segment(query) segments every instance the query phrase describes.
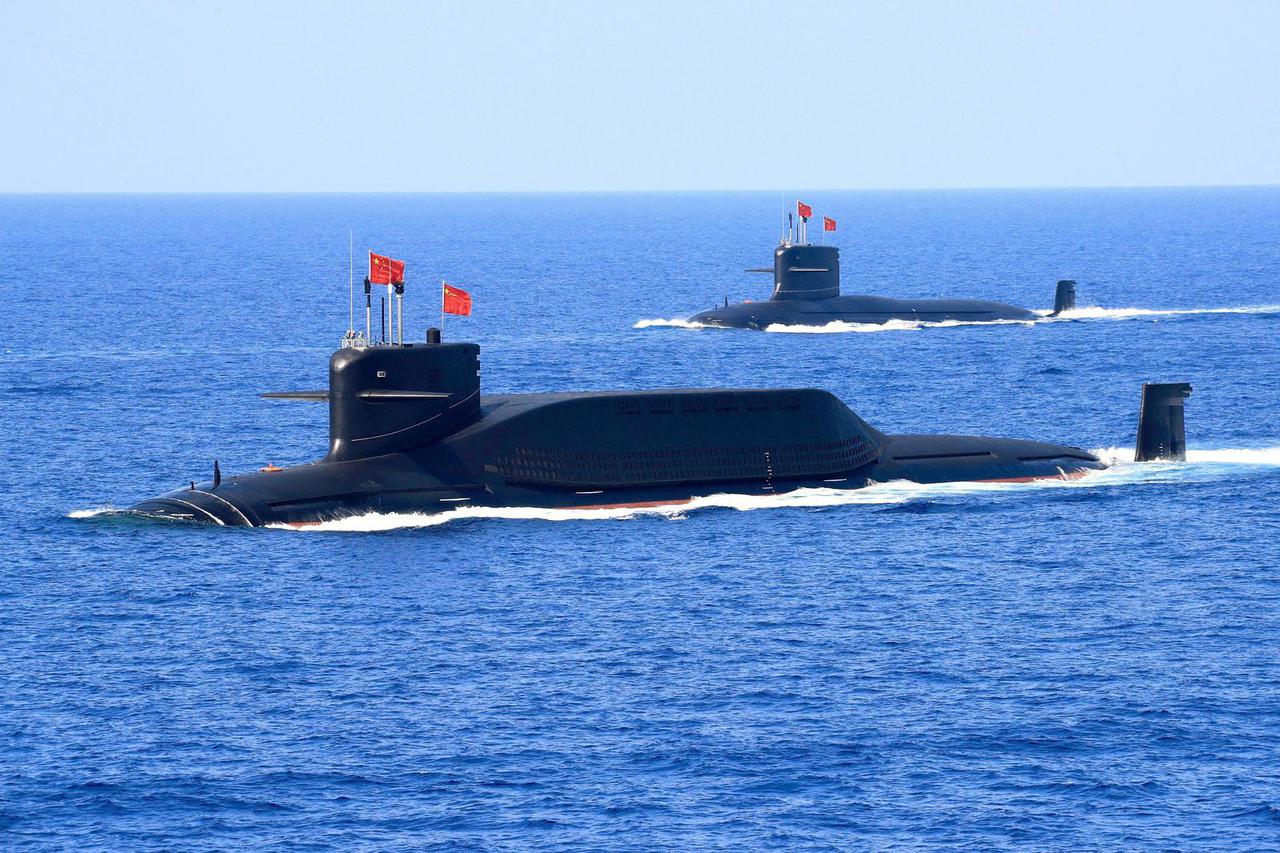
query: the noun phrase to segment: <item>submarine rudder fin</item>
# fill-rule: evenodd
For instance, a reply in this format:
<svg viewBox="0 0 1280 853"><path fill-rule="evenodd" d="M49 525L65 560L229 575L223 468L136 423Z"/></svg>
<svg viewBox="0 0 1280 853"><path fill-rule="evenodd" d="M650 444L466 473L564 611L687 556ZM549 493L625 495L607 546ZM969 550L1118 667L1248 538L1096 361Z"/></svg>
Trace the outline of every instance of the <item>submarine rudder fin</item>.
<svg viewBox="0 0 1280 853"><path fill-rule="evenodd" d="M1076 282L1072 280L1059 280L1056 287L1054 308L1050 316L1058 316L1066 311L1073 310L1076 306Z"/></svg>
<svg viewBox="0 0 1280 853"><path fill-rule="evenodd" d="M1191 384L1184 382L1171 383L1147 383L1142 386L1142 392L1135 450L1135 461L1185 461L1186 457L1184 410L1184 401L1192 392Z"/></svg>

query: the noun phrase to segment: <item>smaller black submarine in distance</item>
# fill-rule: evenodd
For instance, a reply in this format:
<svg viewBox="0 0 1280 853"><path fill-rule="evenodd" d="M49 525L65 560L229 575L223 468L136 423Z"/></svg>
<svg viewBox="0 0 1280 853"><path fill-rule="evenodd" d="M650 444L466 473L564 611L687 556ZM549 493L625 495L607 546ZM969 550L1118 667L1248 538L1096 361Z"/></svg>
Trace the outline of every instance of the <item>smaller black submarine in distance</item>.
<svg viewBox="0 0 1280 853"><path fill-rule="evenodd" d="M774 253L774 267L746 270L755 273L772 273L774 281L772 293L767 301L728 304L689 317L689 322L709 327L763 330L771 326L822 326L835 322L879 325L893 320L920 322L961 321L965 322L1032 321L1042 319L1042 315L1022 307L1001 302L969 299L901 299L870 295L841 295L839 249L831 245L792 242L789 235L785 235ZM1062 279L1057 284L1053 317L1075 307L1076 281Z"/></svg>
<svg viewBox="0 0 1280 853"><path fill-rule="evenodd" d="M681 505L699 497L721 494L770 495L806 488L857 489L881 482L1009 482L1076 478L1108 466L1093 454L1074 446L985 436L886 434L872 427L827 390L809 388L732 389L724 388L481 395L478 344L440 342L439 331L429 330L426 343L351 344L350 336L329 360L329 389L281 393L268 396L325 402L329 411L329 454L318 462L222 477L215 462L213 479L137 503L132 510L157 517L230 526L309 525L370 513L438 513L464 506L598 509ZM1144 386L1135 459L1185 459L1183 403L1191 388L1185 383Z"/></svg>

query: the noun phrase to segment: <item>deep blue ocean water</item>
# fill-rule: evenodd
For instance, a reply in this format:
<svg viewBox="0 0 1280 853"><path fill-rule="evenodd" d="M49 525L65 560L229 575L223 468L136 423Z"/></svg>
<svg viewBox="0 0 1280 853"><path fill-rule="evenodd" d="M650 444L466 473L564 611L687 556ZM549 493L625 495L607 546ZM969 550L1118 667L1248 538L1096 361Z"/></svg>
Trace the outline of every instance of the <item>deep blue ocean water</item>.
<svg viewBox="0 0 1280 853"><path fill-rule="evenodd" d="M1105 308L1053 323L803 334L695 330L637 323L767 294L767 283L740 270L768 263L785 199L775 194L440 196L0 197L0 494L0 847L91 849L527 849L1276 849L1280 836L1280 189L811 193L805 199L839 220L845 292L986 297L1047 309L1058 277L1078 279L1081 305ZM347 325L347 229L359 253L372 247L408 261L411 335L436 322L440 278L472 291L476 315L449 320L445 336L479 341L488 392L720 385L828 387L884 431L977 432L1121 449L1132 445L1141 382L1190 380L1188 464L1119 467L1078 484L873 489L845 502L819 497L619 518L452 518L435 526L380 518L365 532L211 529L97 513L207 476L215 456L228 473L322 456L328 426L323 406L258 400L258 391L324 387L327 355Z"/></svg>

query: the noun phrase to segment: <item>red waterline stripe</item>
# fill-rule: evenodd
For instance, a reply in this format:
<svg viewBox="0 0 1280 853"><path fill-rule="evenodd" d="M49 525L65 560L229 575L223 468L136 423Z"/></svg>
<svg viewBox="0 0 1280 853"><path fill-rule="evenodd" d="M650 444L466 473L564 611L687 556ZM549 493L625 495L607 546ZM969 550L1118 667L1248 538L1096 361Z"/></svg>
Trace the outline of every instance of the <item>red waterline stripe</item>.
<svg viewBox="0 0 1280 853"><path fill-rule="evenodd" d="M1078 469L1070 472L1052 475L1020 477L1014 478L1000 478L981 480L972 482L997 483L1021 483L1052 480L1073 480L1082 478L1093 472L1095 469Z"/></svg>
<svg viewBox="0 0 1280 853"><path fill-rule="evenodd" d="M568 510L597 510L675 506L684 505L692 502L691 498L666 501L651 501L597 505L584 505L564 507Z"/></svg>

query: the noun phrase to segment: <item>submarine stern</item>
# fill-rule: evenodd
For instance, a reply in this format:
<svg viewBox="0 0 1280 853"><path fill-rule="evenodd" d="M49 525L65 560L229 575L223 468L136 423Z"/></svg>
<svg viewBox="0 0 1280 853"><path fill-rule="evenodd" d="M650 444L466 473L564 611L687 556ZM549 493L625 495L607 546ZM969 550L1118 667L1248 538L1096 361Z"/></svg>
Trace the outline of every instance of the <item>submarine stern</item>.
<svg viewBox="0 0 1280 853"><path fill-rule="evenodd" d="M1091 472L1104 470L1109 466L1093 454L1078 447L1034 441L983 436L945 435L887 435L874 479L881 482L898 479L921 483L966 482L1025 482L1056 479L1075 479Z"/></svg>

